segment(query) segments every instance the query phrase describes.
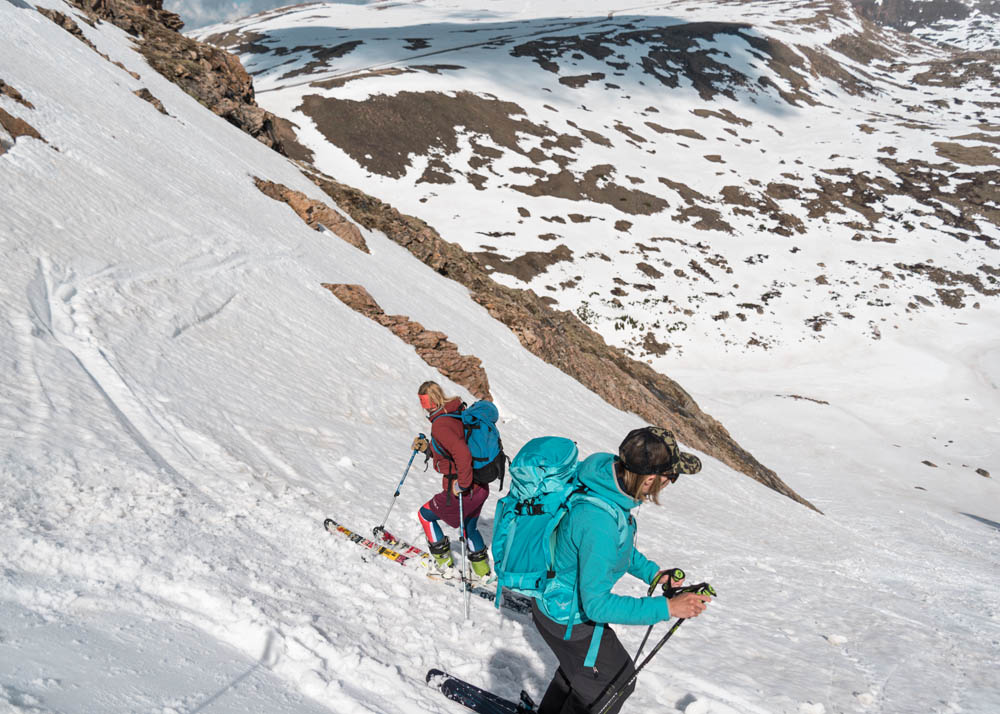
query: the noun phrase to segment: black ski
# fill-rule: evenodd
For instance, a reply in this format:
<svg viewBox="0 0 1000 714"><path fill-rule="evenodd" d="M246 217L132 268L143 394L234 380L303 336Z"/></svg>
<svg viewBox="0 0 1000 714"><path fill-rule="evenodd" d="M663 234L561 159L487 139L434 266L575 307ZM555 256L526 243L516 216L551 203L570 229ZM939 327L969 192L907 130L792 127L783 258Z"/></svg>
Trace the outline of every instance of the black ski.
<svg viewBox="0 0 1000 714"><path fill-rule="evenodd" d="M426 676L426 681L433 687L438 690L448 698L479 714L529 714L535 711L534 704L526 693L522 691L520 703L502 698L485 690L455 677L438 669L430 669Z"/></svg>

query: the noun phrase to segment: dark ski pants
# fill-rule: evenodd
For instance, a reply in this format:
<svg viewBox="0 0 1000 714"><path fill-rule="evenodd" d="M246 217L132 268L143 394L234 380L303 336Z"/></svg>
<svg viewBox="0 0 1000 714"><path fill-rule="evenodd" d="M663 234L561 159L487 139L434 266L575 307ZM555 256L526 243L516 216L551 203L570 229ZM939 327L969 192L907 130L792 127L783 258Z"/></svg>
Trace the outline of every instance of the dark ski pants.
<svg viewBox="0 0 1000 714"><path fill-rule="evenodd" d="M567 628L551 620L539 610L537 603L533 603L532 613L534 624L559 661L559 667L544 695L538 709L538 714L584 714L597 713L616 689L630 679L635 671L631 658L609 626L605 625L594 669L583 666L594 630L594 625L579 624L572 627L570 640L563 640ZM606 714L617 714L635 687L634 681Z"/></svg>

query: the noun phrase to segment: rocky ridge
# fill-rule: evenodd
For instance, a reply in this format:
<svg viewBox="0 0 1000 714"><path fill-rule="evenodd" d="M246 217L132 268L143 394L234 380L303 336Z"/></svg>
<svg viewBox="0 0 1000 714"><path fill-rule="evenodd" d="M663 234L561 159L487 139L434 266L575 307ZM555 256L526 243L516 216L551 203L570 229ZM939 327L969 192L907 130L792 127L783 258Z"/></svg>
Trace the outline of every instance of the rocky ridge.
<svg viewBox="0 0 1000 714"><path fill-rule="evenodd" d="M236 60L223 51L179 35L158 13L157 6L132 6L123 0L84 1L87 15L108 20L140 35L140 49L155 68L213 111L276 150L299 161L302 168L353 220L367 228L379 229L429 266L469 288L472 298L510 328L530 351L577 379L613 405L673 430L680 440L802 504L815 508L738 444L718 421L702 411L690 396L672 380L608 344L571 313L555 310L532 292L503 286L493 280L479 262L460 247L442 239L432 227L357 189L335 181L305 161L296 141L284 141L274 133L275 120L254 104L253 85ZM380 310L365 302L367 312L377 319ZM402 326L402 332L411 332L411 326Z"/></svg>

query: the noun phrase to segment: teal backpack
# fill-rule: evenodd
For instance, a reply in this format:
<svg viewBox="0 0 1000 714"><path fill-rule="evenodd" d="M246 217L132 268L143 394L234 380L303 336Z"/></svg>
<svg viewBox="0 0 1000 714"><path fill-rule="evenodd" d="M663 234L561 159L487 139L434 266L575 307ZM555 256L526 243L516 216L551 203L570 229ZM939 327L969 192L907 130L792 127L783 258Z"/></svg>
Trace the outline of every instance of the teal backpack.
<svg viewBox="0 0 1000 714"><path fill-rule="evenodd" d="M494 569L498 580L497 607L503 587L531 597L542 595L549 580L555 576L553 569L557 526L574 502L585 500L603 508L621 522L625 518L619 511L591 493L577 478L578 450L574 442L564 437L545 436L532 439L517 454L510 465L511 483L509 493L499 500L495 512L492 542Z"/></svg>
<svg viewBox="0 0 1000 714"><path fill-rule="evenodd" d="M556 527L567 511L569 496L580 487L576 474L578 463L578 451L574 442L564 437L545 436L533 439L523 446L511 462L509 468L511 480L509 493L498 501L495 513L491 548L497 577L497 607L504 587L531 597L539 597L552 574Z"/></svg>

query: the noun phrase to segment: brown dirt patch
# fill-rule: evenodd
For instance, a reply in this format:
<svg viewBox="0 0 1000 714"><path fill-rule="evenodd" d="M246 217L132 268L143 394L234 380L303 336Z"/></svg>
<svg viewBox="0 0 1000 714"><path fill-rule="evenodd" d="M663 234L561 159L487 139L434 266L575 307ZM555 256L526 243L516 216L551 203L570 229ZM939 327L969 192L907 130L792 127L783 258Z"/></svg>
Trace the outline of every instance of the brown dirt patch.
<svg viewBox="0 0 1000 714"><path fill-rule="evenodd" d="M492 272L497 272L511 275L527 283L537 276L545 272L549 266L561 262L572 261L573 253L567 246L561 244L551 251L546 252L536 251L529 251L513 259L508 259L495 252L481 252L473 254L480 263Z"/></svg>
<svg viewBox="0 0 1000 714"><path fill-rule="evenodd" d="M946 59L929 63L927 70L914 76L912 82L932 86L958 88L972 83L985 82L994 87L1000 85L1000 50L990 50L988 51L957 53Z"/></svg>
<svg viewBox="0 0 1000 714"><path fill-rule="evenodd" d="M708 198L696 190L689 187L682 183L673 181L664 177L659 177L658 181L677 192L686 203L691 205L696 201L708 202Z"/></svg>
<svg viewBox="0 0 1000 714"><path fill-rule="evenodd" d="M616 172L611 165L599 165L588 170L582 178L567 170L554 174L550 174L529 186L511 186L516 190L532 196L553 196L577 201L587 200L608 205L624 213L635 215L650 215L660 212L669 205L664 199L641 190L627 188L610 181Z"/></svg>
<svg viewBox="0 0 1000 714"><path fill-rule="evenodd" d="M282 75L279 79L289 79L299 76L309 74L326 66L329 60L343 57L364 43L358 40L342 43L332 47L316 46L302 46L293 48L290 53L309 51L312 55L313 59L303 66L290 71Z"/></svg>
<svg viewBox="0 0 1000 714"><path fill-rule="evenodd" d="M1000 159L997 155L994 147L984 145L974 146L967 146L952 142L934 142L933 144L939 156L946 159L963 165L972 166L1000 165Z"/></svg>
<svg viewBox="0 0 1000 714"><path fill-rule="evenodd" d="M667 128L653 122L645 122L646 125L658 133L663 134L672 134L695 140L706 140L706 137L705 137L696 131L689 129L684 129L676 130Z"/></svg>
<svg viewBox="0 0 1000 714"><path fill-rule="evenodd" d="M425 155L433 150L448 154L458 152L458 127L472 133L489 136L495 144L532 159L519 145L517 133L556 140L555 131L524 118L525 112L518 104L482 97L465 91L452 96L437 92L401 92L395 95L377 95L362 101L346 100L307 94L297 109L313 119L326 139L346 152L359 164L374 173L395 178L402 178L410 164L410 155Z"/></svg>
<svg viewBox="0 0 1000 714"><path fill-rule="evenodd" d="M573 88L580 88L586 86L589 82L601 80L605 78L605 74L601 73L591 73L593 74L560 77L558 81L564 85Z"/></svg>
<svg viewBox="0 0 1000 714"><path fill-rule="evenodd" d="M742 126L751 126L753 123L736 115L727 109L716 111L704 109L693 109L691 113L703 118L713 117L721 119L731 124Z"/></svg>

